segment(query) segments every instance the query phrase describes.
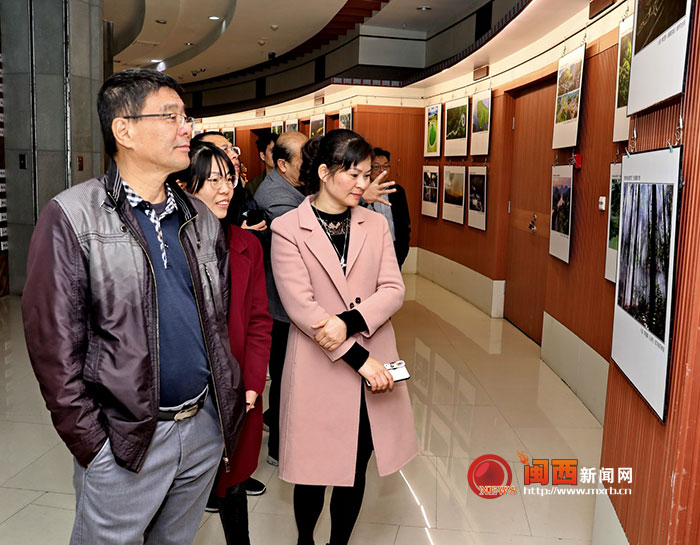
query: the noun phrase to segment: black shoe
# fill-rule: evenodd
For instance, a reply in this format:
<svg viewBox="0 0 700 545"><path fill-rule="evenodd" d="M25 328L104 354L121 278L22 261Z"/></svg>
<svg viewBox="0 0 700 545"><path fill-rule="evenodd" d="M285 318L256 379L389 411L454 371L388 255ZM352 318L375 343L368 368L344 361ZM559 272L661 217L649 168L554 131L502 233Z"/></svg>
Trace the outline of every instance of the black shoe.
<svg viewBox="0 0 700 545"><path fill-rule="evenodd" d="M249 496L259 496L265 493L266 489L266 485L262 482L258 480L251 477L244 482L246 493Z"/></svg>

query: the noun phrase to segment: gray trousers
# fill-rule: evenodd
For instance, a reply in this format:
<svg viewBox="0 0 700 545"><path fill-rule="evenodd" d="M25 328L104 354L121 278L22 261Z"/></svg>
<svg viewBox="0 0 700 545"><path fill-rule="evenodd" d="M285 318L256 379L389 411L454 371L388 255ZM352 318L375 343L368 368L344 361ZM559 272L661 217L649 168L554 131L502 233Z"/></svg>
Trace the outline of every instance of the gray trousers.
<svg viewBox="0 0 700 545"><path fill-rule="evenodd" d="M222 454L223 442L217 413L210 395L203 408L194 417L181 421L159 421L141 471L136 474L116 465L108 440L86 469L75 462L74 483L76 494L76 515L70 545L187 545L193 543Z"/></svg>

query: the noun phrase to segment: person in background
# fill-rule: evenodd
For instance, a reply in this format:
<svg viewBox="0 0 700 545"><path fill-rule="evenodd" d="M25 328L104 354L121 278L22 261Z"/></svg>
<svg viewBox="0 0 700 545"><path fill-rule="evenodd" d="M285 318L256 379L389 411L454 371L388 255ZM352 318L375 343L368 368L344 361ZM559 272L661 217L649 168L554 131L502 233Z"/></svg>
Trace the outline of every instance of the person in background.
<svg viewBox="0 0 700 545"><path fill-rule="evenodd" d="M410 234L410 215L405 190L396 182L393 186L395 192L388 194L388 200L391 206L381 202L375 202L367 206L386 217L388 222L399 266L401 268L409 252ZM374 156L372 162L371 177L373 181L384 172L387 180L388 179L391 167L390 161L391 157L390 152L377 147L373 151Z"/></svg>
<svg viewBox="0 0 700 545"><path fill-rule="evenodd" d="M359 134L341 128L305 143L300 177L311 194L297 208L272 221L272 266L280 297L291 320L289 347L285 359L281 405L279 477L295 484L293 500L299 545L314 545L313 533L324 504L326 486L333 486L330 505L331 523L330 545L347 545L363 502L367 464L374 449L380 476L398 471L419 452L406 382L394 383L391 373L382 365L399 359L390 318L402 305L405 291L387 222L377 214L357 206L370 183L372 148Z"/></svg>
<svg viewBox="0 0 700 545"><path fill-rule="evenodd" d="M235 168L235 177L237 182L231 204L227 221L245 229L262 232L267 230L268 225L264 219L261 209L255 202L251 194L246 189L246 179L242 172L243 168L240 161L240 148L233 146L222 133L213 131L198 134L192 140L193 146L200 142L210 142L225 152ZM251 490L259 490L259 485L250 482ZM261 238L261 242L265 247L265 240ZM269 235L267 243L269 246Z"/></svg>
<svg viewBox="0 0 700 545"><path fill-rule="evenodd" d="M265 168L263 172L251 180L246 185L246 189L254 196L257 190L264 180L275 167L275 162L273 156L273 151L278 135L270 131L261 135L256 142L256 145L260 159L263 163Z"/></svg>
<svg viewBox="0 0 700 545"><path fill-rule="evenodd" d="M274 143L273 158L275 167L271 170L255 194L255 200L265 213L268 222L295 208L304 200L305 194L303 185L299 180L299 170L301 166L301 147L308 138L303 134L295 131L288 131L279 136ZM289 319L278 296L268 250L266 254L265 270L270 313L273 319L272 338L272 345L269 364L270 388L268 399L269 406L265 414L265 422L269 429L267 462L277 466L279 442L279 409L280 385L289 329Z"/></svg>
<svg viewBox="0 0 700 545"><path fill-rule="evenodd" d="M186 190L204 202L223 223L228 237L231 276L230 303L228 311L228 327L231 350L241 366L246 392L246 420L237 446L229 462L230 471L221 465L215 487L219 511L227 545L250 545L246 494L259 495L265 491L265 484L250 477L257 467L262 438L262 394L266 381L266 373L270 350L272 322L268 309L261 244L253 234L234 225L226 224L227 210L234 190L233 165L228 158L217 146L204 142L192 146L190 168L180 176L186 181ZM259 484L251 491L251 481Z"/></svg>
<svg viewBox="0 0 700 545"><path fill-rule="evenodd" d="M131 68L108 77L98 93L97 106L106 152L113 160L106 174L67 189L45 204L31 239L22 309L28 353L54 426L73 456L76 511L70 545L121 544L185 545L192 543L200 523L208 494L223 456L227 463L245 419L245 399L241 371L230 349L228 330L219 310L228 306L229 259L221 225L200 200L192 198L165 177L188 166L193 119L186 116L179 85L169 75L153 70Z"/></svg>

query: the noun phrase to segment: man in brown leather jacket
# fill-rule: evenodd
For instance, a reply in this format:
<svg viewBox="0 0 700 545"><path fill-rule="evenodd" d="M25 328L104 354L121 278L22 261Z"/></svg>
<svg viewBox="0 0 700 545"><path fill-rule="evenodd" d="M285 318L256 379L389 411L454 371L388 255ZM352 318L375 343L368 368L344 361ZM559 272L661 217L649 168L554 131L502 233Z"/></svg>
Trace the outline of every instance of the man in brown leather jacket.
<svg viewBox="0 0 700 545"><path fill-rule="evenodd" d="M224 462L233 449L244 418L244 394L240 370L230 351L226 323L228 303L228 258L220 224L203 203L164 181L169 174L187 167L193 120L185 116L178 84L169 76L150 70L128 70L109 77L98 94L98 109L107 153L114 160L107 173L56 195L43 209L31 240L22 309L29 356L55 427L75 458L76 517L70 544L185 544L193 542L223 449Z"/></svg>

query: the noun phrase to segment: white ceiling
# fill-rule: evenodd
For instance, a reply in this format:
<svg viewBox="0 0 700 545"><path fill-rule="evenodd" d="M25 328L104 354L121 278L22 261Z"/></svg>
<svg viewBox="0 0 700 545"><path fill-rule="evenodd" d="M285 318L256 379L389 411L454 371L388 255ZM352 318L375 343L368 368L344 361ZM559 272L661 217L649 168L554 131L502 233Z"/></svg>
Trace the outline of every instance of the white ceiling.
<svg viewBox="0 0 700 545"><path fill-rule="evenodd" d="M387 28L422 33L425 37L429 37L436 32L460 20L488 2L490 0L392 0L381 11L377 13L362 26L365 30L369 27ZM418 11L418 6L428 6L432 8L428 11Z"/></svg>

